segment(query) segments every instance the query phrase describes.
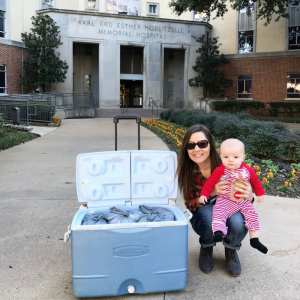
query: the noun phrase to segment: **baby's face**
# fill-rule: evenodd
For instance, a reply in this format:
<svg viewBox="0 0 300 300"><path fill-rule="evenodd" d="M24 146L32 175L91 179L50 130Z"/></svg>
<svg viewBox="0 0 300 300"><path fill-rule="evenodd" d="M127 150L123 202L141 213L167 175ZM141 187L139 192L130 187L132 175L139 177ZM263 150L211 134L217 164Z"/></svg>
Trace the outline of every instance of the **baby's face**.
<svg viewBox="0 0 300 300"><path fill-rule="evenodd" d="M245 159L244 150L239 147L228 147L224 146L226 147L222 147L220 155L222 162L225 167L229 169L234 169L239 168L244 159Z"/></svg>

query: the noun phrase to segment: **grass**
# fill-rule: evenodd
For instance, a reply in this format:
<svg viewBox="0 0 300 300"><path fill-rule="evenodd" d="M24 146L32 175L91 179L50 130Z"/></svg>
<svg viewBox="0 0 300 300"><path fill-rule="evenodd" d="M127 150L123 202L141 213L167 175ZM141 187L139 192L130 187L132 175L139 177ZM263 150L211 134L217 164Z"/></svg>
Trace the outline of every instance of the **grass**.
<svg viewBox="0 0 300 300"><path fill-rule="evenodd" d="M16 129L5 127L3 127L0 131L0 150L4 150L12 147L29 141L38 137L38 135L28 132L21 132L16 130Z"/></svg>

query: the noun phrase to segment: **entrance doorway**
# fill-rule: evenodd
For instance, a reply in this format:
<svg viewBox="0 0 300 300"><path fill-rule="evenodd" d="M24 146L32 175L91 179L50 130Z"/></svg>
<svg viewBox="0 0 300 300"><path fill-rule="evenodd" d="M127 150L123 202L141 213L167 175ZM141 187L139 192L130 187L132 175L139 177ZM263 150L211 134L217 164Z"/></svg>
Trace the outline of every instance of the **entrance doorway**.
<svg viewBox="0 0 300 300"><path fill-rule="evenodd" d="M127 107L142 107L143 105L143 81L141 80L120 80L120 104L122 108L126 103Z"/></svg>
<svg viewBox="0 0 300 300"><path fill-rule="evenodd" d="M184 102L184 66L185 50L177 49L170 49L164 48L164 72L163 105L164 108L183 108Z"/></svg>
<svg viewBox="0 0 300 300"><path fill-rule="evenodd" d="M84 92L92 93L94 97L96 107L100 106L99 105L99 44L86 43L74 42L73 45L73 93ZM81 100L80 105L85 105L84 100Z"/></svg>
<svg viewBox="0 0 300 300"><path fill-rule="evenodd" d="M144 49L143 47L129 46L125 46L121 45L120 50L120 101L121 107L126 104L127 107L143 107L143 63Z"/></svg>

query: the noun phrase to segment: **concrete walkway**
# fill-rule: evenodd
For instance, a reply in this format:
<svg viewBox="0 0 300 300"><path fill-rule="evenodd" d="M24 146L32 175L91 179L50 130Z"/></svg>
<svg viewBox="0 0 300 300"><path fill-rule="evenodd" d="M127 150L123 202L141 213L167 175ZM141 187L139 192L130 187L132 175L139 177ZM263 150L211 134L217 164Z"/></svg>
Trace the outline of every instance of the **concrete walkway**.
<svg viewBox="0 0 300 300"><path fill-rule="evenodd" d="M81 119L79 120L63 120L60 128L29 142L4 151L0 152L0 202L1 206L0 231L0 281L1 299L8 300L22 299L27 300L77 299L72 294L71 242L63 243L63 236L79 206L77 201L75 176L76 156L81 153L114 150L114 124L112 119ZM262 204L255 204L261 220L261 240L269 249L268 255L264 255L251 248L247 236L239 253L243 271L239 277L233 278L227 274L223 246L219 243L214 249L214 271L208 275L201 272L198 267L199 244L197 235L189 227L188 274L186 287L183 291L144 295L133 295L100 299L170 300L195 299L231 299L300 299L300 200L267 196ZM121 120L118 126L118 150L137 149L137 126L135 121ZM165 144L151 132L141 126L141 150L168 150ZM182 209L184 208L182 198L179 194L176 204Z"/></svg>

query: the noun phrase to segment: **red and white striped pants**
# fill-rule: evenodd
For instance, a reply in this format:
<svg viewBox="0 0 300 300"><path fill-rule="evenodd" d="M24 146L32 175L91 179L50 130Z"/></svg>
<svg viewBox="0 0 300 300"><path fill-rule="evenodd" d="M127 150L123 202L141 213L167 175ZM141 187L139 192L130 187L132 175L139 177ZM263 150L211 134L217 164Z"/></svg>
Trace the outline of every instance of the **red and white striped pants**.
<svg viewBox="0 0 300 300"><path fill-rule="evenodd" d="M216 203L213 208L212 229L214 234L217 231L221 231L223 234L223 236L226 236L228 228L227 229L226 223L227 219L235 213L239 211L241 212L245 219L245 227L252 231L257 231L260 229L259 226L258 214L256 212L251 201L245 199L239 202L232 201L225 198L220 195L217 199Z"/></svg>

